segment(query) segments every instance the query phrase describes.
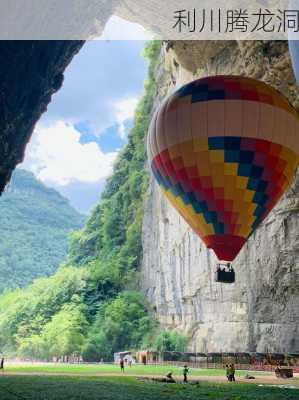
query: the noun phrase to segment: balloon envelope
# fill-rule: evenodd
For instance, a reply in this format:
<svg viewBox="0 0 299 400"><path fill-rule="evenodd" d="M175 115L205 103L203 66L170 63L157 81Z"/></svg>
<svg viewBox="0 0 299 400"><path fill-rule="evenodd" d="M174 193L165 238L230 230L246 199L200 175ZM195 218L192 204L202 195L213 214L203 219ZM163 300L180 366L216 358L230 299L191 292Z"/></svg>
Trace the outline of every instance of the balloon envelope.
<svg viewBox="0 0 299 400"><path fill-rule="evenodd" d="M296 172L299 148L298 131L299 125L297 113L290 105L286 98L270 86L252 79L234 76L216 76L197 80L182 87L164 101L153 117L148 138L148 154L152 170L157 181L166 197L209 248L213 249L220 260L231 261L235 258L250 235L267 215L277 202L291 182Z"/></svg>

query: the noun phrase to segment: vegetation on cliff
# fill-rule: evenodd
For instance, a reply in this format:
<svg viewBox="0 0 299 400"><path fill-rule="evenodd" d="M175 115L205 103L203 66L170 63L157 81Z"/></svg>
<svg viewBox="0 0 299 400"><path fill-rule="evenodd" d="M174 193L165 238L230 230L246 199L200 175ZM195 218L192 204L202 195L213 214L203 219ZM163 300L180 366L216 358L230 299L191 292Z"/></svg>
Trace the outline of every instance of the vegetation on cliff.
<svg viewBox="0 0 299 400"><path fill-rule="evenodd" d="M111 359L113 352L146 345L152 348L178 350L184 345L179 336L160 333L156 323L149 313L145 299L138 289L138 271L142 254L141 234L144 198L148 185L148 175L145 168L146 157L144 140L149 124L156 90L154 73L159 59L161 43L154 40L145 47L144 56L149 60L148 78L145 84L145 92L136 110L134 124L128 139L128 143L119 156L114 166L114 172L108 181L100 202L95 208L83 229L72 234L69 254L66 264L54 276L37 280L26 289L4 294L0 298L0 346L8 353L16 353L21 356L39 359L46 359L77 354L88 360Z"/></svg>
<svg viewBox="0 0 299 400"><path fill-rule="evenodd" d="M69 205L68 201L56 191L47 187L37 180L32 173L20 169L16 169L6 190L0 199L0 291L18 287L25 287L35 279L42 276L48 276L54 273L65 258L68 251L68 236L70 232L83 226L84 218Z"/></svg>

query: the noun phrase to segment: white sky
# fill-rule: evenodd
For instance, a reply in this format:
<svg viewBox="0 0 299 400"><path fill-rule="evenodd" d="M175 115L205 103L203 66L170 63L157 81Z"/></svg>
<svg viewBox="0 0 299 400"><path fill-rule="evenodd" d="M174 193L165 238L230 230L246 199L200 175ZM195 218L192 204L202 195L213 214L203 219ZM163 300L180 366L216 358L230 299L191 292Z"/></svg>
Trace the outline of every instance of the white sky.
<svg viewBox="0 0 299 400"><path fill-rule="evenodd" d="M108 21L102 34L100 38L102 40L141 40L146 41L152 39L153 35L142 26L136 23L132 23L123 19L113 15Z"/></svg>

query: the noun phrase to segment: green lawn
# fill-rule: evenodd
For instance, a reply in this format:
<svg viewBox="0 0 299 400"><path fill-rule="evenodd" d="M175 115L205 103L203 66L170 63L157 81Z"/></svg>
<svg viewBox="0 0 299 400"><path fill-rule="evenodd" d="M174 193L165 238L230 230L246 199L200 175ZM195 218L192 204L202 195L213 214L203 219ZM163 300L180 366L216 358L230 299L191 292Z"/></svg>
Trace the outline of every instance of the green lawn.
<svg viewBox="0 0 299 400"><path fill-rule="evenodd" d="M203 383L196 385L149 383L140 382L131 377L109 378L86 377L40 376L0 376L0 400L7 400L119 400L162 400L166 399L177 400L295 400L299 400L299 390L289 389L283 389L272 387L260 387L255 385L245 384L231 384L227 385Z"/></svg>
<svg viewBox="0 0 299 400"><path fill-rule="evenodd" d="M110 364L65 364L29 364L8 364L4 370L8 372L21 372L44 373L66 373L70 374L91 375L102 373L112 374L116 373L120 373L120 368L118 365ZM172 370L174 375L182 375L182 368L173 366L149 365L133 365L131 368L127 366L125 368L125 375L164 375ZM191 376L206 376L208 375L213 376L225 375L225 371L222 369L191 369ZM242 376L246 375L247 371L237 371L236 376ZM256 375L264 373L262 372L254 372Z"/></svg>
<svg viewBox="0 0 299 400"><path fill-rule="evenodd" d="M205 382L195 385L153 383L139 381L129 375L163 375L172 370L175 377L179 375L182 379L182 368L168 366L140 365L125 368L125 375L121 374L119 365L107 364L103 365L53 364L35 364L26 363L22 364L7 364L4 372L23 373L33 373L40 374L40 376L0 375L0 400L80 400L161 400L166 399L177 400L181 399L194 400L299 400L299 390L274 387L259 386L254 384L241 383L221 384ZM191 376L224 376L224 369L191 369ZM96 374L119 374L121 375L116 377L109 376L96 376ZM51 376L41 375L47 373L54 373L61 374L61 376ZM244 376L247 371L237 371L237 376ZM66 376L66 374L74 374L79 376ZM294 384L296 380L292 381L285 384ZM255 372L251 374L258 375L264 374Z"/></svg>

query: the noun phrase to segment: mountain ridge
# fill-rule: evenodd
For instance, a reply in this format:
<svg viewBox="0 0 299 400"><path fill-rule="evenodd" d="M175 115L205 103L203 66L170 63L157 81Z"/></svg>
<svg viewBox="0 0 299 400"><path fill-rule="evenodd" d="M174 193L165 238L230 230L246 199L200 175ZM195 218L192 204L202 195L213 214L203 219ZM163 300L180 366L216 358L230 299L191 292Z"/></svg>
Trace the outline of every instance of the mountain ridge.
<svg viewBox="0 0 299 400"><path fill-rule="evenodd" d="M0 291L28 285L36 278L53 274L64 259L68 250L68 234L74 230L79 229L83 224L85 218L72 208L68 201L55 190L46 186L30 172L17 168L14 173L10 182L0 199Z"/></svg>

